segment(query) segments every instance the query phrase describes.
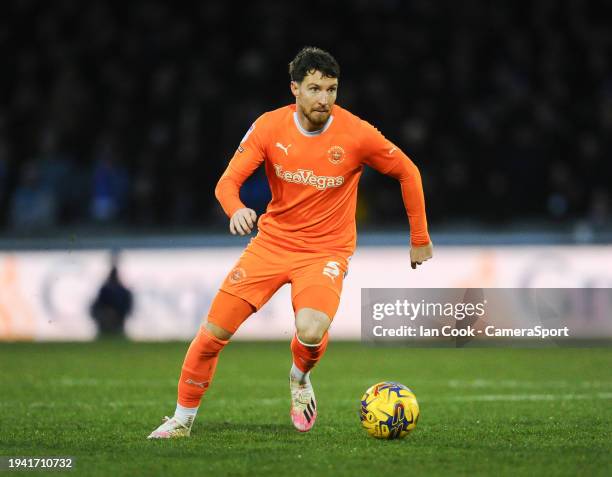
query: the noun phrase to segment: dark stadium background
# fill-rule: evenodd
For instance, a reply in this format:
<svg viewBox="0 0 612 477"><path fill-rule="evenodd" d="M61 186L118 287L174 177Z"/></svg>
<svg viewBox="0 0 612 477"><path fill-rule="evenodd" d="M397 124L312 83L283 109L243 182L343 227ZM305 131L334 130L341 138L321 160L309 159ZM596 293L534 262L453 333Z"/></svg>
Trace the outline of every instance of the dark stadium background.
<svg viewBox="0 0 612 477"><path fill-rule="evenodd" d="M130 1L122 2L61 0L50 2L24 0L3 2L0 20L0 226L3 234L31 237L66 232L224 230L227 222L213 196L212 188L247 128L259 114L291 102L286 64L304 44L313 44L331 51L343 67L338 103L374 124L413 158L423 173L430 222L433 232L456 228L501 231L524 227L569 232L594 240L611 225L612 56L611 3L604 1L549 1L515 2L398 0L339 2ZM361 181L358 216L360 227L405 228L403 207L394 181L368 170ZM262 213L269 193L261 172L243 190L244 199Z"/></svg>

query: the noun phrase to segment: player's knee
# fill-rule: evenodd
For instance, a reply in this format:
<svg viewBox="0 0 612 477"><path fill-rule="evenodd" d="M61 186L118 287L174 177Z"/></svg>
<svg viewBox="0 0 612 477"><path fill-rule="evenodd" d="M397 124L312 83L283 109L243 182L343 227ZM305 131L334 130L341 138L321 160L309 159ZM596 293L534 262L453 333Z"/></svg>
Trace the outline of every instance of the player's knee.
<svg viewBox="0 0 612 477"><path fill-rule="evenodd" d="M306 344L317 344L321 342L325 333L315 329L307 329L305 330L297 330L297 334L300 341Z"/></svg>
<svg viewBox="0 0 612 477"><path fill-rule="evenodd" d="M206 329L214 336L220 339L225 340L229 340L242 323L255 311L255 307L245 300L224 291L220 290L214 298L208 313L203 319L203 323Z"/></svg>
<svg viewBox="0 0 612 477"><path fill-rule="evenodd" d="M296 329L299 340L307 344L317 344L321 342L325 333L330 325L330 320L325 313L314 310L307 309L303 309L298 311L296 318Z"/></svg>
<svg viewBox="0 0 612 477"><path fill-rule="evenodd" d="M233 335L232 333L211 322L207 322L205 325L206 328L212 335L221 340L229 340Z"/></svg>

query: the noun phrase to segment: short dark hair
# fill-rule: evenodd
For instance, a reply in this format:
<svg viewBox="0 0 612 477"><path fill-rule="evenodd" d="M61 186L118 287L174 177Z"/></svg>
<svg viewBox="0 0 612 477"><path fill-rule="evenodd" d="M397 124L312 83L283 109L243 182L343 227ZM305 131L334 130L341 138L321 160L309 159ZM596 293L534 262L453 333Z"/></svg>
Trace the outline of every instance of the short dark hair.
<svg viewBox="0 0 612 477"><path fill-rule="evenodd" d="M334 57L326 51L316 47L308 46L301 49L295 57L289 64L289 73L292 81L302 82L305 76L314 71L320 71L324 76L332 78L339 78L340 74L340 68Z"/></svg>

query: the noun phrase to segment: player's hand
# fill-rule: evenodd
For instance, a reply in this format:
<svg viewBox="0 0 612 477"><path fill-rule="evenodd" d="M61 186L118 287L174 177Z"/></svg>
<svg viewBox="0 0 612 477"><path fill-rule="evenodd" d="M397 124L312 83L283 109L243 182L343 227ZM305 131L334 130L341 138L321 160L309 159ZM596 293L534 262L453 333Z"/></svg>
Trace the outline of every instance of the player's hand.
<svg viewBox="0 0 612 477"><path fill-rule="evenodd" d="M411 246L410 253L411 265L412 269L416 269L418 265L420 265L425 261L432 258L433 254L433 246L431 242L429 244L422 246Z"/></svg>
<svg viewBox="0 0 612 477"><path fill-rule="evenodd" d="M236 211L231 217L229 226L230 232L234 235L238 234L242 236L250 233L253 229L256 223L257 215L255 211L251 209L247 208L243 208Z"/></svg>

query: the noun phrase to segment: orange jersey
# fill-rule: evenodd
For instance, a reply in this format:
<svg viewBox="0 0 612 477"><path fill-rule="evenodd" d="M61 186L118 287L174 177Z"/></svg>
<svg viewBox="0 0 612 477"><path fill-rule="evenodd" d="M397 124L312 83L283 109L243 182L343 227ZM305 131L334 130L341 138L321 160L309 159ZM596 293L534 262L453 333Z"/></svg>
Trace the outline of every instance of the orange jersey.
<svg viewBox="0 0 612 477"><path fill-rule="evenodd" d="M358 182L365 164L400 181L403 199L409 220L412 245L426 245L430 241L427 229L424 198L419 171L412 161L396 146L389 141L374 127L335 104L330 117L322 130L313 133L303 130L298 120L295 105L290 105L261 115L250 128L217 185L215 194L229 218L239 209L245 207L239 196L240 186L263 162L273 198L258 222L258 238L288 250L301 251L334 252L348 256L352 254L356 244L356 227L355 218Z"/></svg>

